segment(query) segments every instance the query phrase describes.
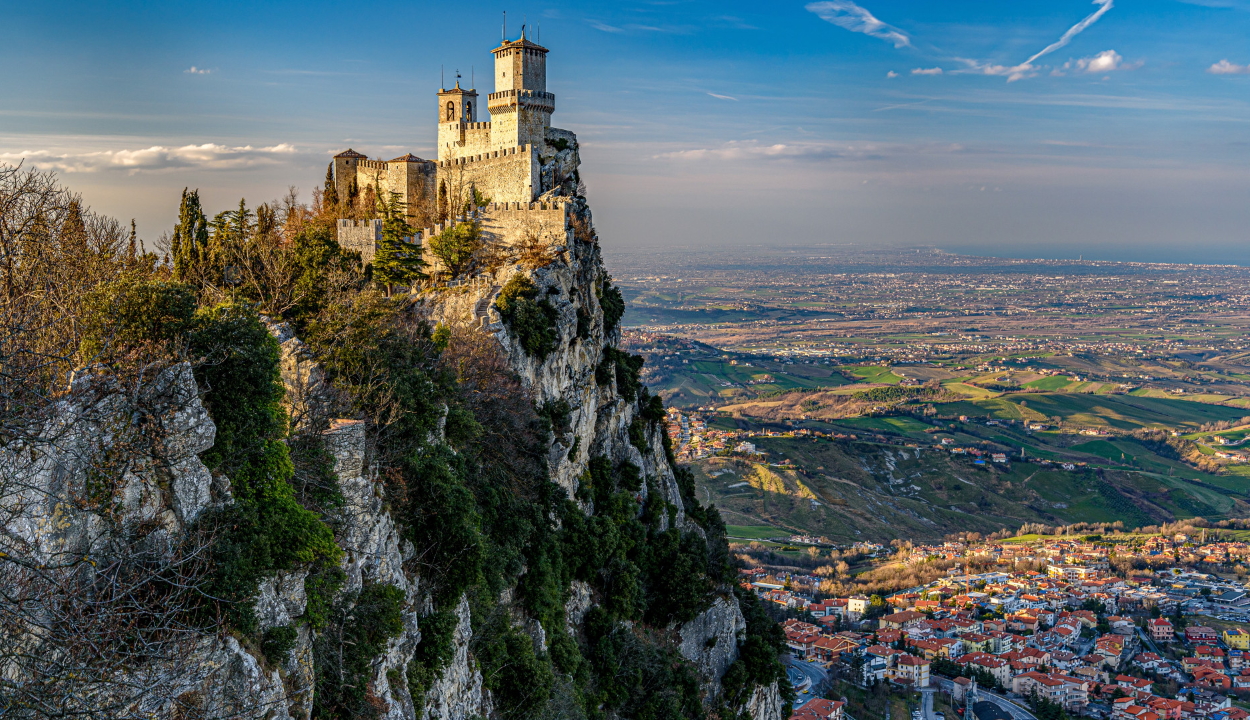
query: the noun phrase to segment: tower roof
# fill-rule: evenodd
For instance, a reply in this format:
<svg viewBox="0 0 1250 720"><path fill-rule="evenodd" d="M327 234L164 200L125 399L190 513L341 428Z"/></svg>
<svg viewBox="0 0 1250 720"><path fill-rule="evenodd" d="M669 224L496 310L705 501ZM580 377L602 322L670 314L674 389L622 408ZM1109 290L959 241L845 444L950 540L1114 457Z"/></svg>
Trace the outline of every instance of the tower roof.
<svg viewBox="0 0 1250 720"><path fill-rule="evenodd" d="M550 51L546 48L525 38L524 32L519 40L513 41L503 41L499 47L491 51L496 54L505 50L521 48L524 49L531 49L539 52L546 53Z"/></svg>
<svg viewBox="0 0 1250 720"><path fill-rule="evenodd" d="M461 88L458 80L456 84L452 89L440 89L439 95L477 95L476 89L467 89Z"/></svg>
<svg viewBox="0 0 1250 720"><path fill-rule="evenodd" d="M410 153L399 157L398 157L388 162L421 162L419 163L429 162Z"/></svg>
<svg viewBox="0 0 1250 720"><path fill-rule="evenodd" d="M333 157L337 158L367 158L367 155L362 154L355 151L349 148L347 151L338 154Z"/></svg>

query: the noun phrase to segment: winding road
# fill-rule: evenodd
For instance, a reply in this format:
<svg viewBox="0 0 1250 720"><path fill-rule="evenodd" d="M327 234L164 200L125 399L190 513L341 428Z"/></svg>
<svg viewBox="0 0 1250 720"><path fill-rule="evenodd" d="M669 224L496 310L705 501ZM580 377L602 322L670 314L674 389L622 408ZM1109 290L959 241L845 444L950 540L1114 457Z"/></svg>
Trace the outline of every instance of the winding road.
<svg viewBox="0 0 1250 720"><path fill-rule="evenodd" d="M978 688L979 699L990 701L1001 708L1015 720L1037 720L1035 716L1025 707L997 693L982 688ZM946 678L933 676L930 681L945 692L950 693L953 687L953 681Z"/></svg>
<svg viewBox="0 0 1250 720"><path fill-rule="evenodd" d="M795 710L800 709L808 700L821 697L828 684L829 677L827 671L819 664L802 661L790 656L786 656L787 672L792 685L796 688L797 696L793 706ZM807 693L802 692L805 688Z"/></svg>

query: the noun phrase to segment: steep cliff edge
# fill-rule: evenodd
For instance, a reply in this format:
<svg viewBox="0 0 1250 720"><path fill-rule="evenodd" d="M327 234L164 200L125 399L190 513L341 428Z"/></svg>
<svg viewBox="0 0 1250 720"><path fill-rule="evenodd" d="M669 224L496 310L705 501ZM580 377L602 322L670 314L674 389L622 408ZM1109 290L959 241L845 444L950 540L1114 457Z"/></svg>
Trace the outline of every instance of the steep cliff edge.
<svg viewBox="0 0 1250 720"><path fill-rule="evenodd" d="M623 302L604 269L588 207L571 179L528 208L476 209L463 223L498 229L460 270L405 293L385 294L348 270L332 240L317 246L320 278L350 276L333 299L268 320L242 292L205 281L179 282L151 269L100 285L90 331L114 348L103 363L80 366L30 436L0 446L0 579L30 595L23 616L0 615L0 683L88 717L389 718L411 720L658 717L781 720L786 689L775 628L750 594L737 593L719 514L697 503L692 475L673 463L663 425L664 407L638 380L641 360L617 349ZM565 131L548 161L552 177L576 177L576 138Z"/></svg>

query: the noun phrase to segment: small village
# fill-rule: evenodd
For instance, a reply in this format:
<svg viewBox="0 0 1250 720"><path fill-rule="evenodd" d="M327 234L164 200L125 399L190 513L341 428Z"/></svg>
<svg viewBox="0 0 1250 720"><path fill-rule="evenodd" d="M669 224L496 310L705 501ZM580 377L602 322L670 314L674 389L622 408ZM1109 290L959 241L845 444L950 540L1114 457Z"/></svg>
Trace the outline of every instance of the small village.
<svg viewBox="0 0 1250 720"><path fill-rule="evenodd" d="M908 697L935 691L952 707L978 719L1050 720L1078 716L1119 720L1246 720L1250 711L1250 596L1245 583L1250 544L1219 539L1224 533L1188 527L1178 532L1126 533L1047 537L1032 541L956 540L934 545L900 544L889 562L905 565L950 564L942 578L888 595L823 597L820 577L773 572L764 567L742 568L740 582L782 616L798 698L792 720L865 720L849 715L846 689L884 687Z"/></svg>

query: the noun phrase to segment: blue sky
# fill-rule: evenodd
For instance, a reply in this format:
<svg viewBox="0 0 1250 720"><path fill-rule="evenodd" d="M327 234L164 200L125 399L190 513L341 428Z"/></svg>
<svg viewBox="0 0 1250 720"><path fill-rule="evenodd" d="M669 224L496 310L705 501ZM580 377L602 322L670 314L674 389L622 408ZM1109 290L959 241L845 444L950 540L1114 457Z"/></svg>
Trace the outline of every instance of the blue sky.
<svg viewBox="0 0 1250 720"><path fill-rule="evenodd" d="M330 154L350 146L373 157L432 156L440 67L450 83L456 69L485 91L504 9L513 36L526 21L549 49L549 88L558 95L554 124L579 133L590 195L605 246L627 249L812 244L941 248L996 255L1250 263L1250 0L1014 0L1010 2L891 0L744 3L671 1L630 3L154 3L5 3L6 40L0 51L0 160L55 169L97 209L137 222L149 241L171 227L182 187L199 187L211 210L276 198L292 184L306 195L321 179Z"/></svg>

